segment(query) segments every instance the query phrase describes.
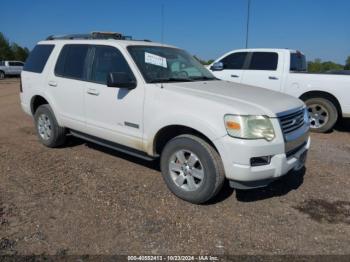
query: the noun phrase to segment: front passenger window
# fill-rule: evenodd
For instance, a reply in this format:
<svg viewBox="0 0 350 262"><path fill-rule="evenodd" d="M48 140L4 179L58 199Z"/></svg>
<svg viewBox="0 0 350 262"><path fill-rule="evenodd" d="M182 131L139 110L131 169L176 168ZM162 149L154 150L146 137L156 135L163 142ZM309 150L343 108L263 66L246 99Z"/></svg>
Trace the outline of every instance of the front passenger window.
<svg viewBox="0 0 350 262"><path fill-rule="evenodd" d="M113 47L107 46L95 46L95 53L90 78L91 81L103 84L107 84L107 77L109 73L125 73L129 75L131 80L135 78L127 62L123 56L120 51Z"/></svg>
<svg viewBox="0 0 350 262"><path fill-rule="evenodd" d="M244 69L244 66L247 55L247 52L236 52L238 53L233 53L227 56L220 61L224 64L224 69L228 69L239 70Z"/></svg>

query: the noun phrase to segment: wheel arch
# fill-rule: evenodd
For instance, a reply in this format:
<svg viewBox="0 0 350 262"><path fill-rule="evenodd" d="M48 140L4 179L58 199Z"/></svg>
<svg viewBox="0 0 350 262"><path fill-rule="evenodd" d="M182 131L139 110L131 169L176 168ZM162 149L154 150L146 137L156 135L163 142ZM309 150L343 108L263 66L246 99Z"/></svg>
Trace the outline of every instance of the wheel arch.
<svg viewBox="0 0 350 262"><path fill-rule="evenodd" d="M315 91L310 91L306 92L298 98L305 102L307 99L312 98L324 98L330 100L335 106L338 112L338 116L341 117L342 115L342 111L341 106L338 99L332 94L328 92L324 91L314 90Z"/></svg>
<svg viewBox="0 0 350 262"><path fill-rule="evenodd" d="M32 115L34 115L38 107L44 104L49 104L48 100L42 96L40 95L36 95L32 97L30 103L30 108Z"/></svg>
<svg viewBox="0 0 350 262"><path fill-rule="evenodd" d="M153 155L160 155L166 144L168 142L173 138L180 135L189 134L194 135L200 138L201 138L214 148L218 153L220 155L218 148L215 145L209 137L209 136L201 132L194 128L184 125L175 124L173 125L169 125L165 126L158 130L154 137L152 144L152 148L151 148Z"/></svg>

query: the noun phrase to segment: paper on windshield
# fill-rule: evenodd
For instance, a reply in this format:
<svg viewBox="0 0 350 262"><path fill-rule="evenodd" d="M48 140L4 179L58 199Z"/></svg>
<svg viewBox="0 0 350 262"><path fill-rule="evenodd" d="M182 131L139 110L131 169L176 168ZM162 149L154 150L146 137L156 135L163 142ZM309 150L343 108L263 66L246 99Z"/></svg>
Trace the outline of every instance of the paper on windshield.
<svg viewBox="0 0 350 262"><path fill-rule="evenodd" d="M145 63L151 64L162 67L167 68L167 63L166 58L153 54L146 52L145 53Z"/></svg>

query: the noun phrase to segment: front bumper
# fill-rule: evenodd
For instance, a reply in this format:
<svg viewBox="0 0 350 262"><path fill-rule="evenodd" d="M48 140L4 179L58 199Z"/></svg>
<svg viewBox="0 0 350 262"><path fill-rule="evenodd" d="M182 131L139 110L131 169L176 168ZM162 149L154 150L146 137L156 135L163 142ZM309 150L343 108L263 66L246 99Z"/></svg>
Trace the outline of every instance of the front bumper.
<svg viewBox="0 0 350 262"><path fill-rule="evenodd" d="M246 189L266 186L273 181L288 173L289 171L301 169L304 165L306 155L310 145L310 138L308 133L303 134L303 140L299 139L299 147L290 154L286 155L286 145L282 133L270 142L261 139L259 140L248 140L236 139L226 136L216 141L216 145L222 158L227 179L231 181L230 183L234 188ZM250 161L251 157L260 157L263 156L272 156L269 164L258 166L251 166Z"/></svg>

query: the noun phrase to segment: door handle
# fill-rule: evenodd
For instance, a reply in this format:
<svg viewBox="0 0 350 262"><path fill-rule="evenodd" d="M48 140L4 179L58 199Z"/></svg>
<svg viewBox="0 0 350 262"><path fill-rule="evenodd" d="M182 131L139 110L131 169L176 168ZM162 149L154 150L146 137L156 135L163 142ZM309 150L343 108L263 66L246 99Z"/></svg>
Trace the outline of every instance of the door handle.
<svg viewBox="0 0 350 262"><path fill-rule="evenodd" d="M236 75L231 75L231 77L238 78L240 76Z"/></svg>
<svg viewBox="0 0 350 262"><path fill-rule="evenodd" d="M58 84L54 81L49 81L48 84L49 86L56 87L57 85Z"/></svg>
<svg viewBox="0 0 350 262"><path fill-rule="evenodd" d="M269 79L272 80L278 80L278 78L273 76L269 76Z"/></svg>
<svg viewBox="0 0 350 262"><path fill-rule="evenodd" d="M88 94L98 96L99 94L98 90L94 89L88 89L87 92Z"/></svg>

